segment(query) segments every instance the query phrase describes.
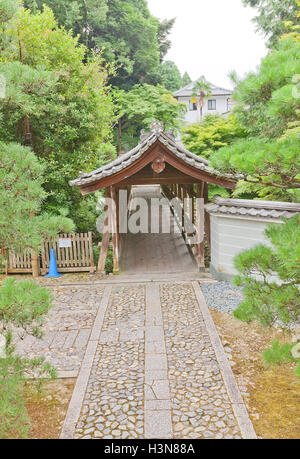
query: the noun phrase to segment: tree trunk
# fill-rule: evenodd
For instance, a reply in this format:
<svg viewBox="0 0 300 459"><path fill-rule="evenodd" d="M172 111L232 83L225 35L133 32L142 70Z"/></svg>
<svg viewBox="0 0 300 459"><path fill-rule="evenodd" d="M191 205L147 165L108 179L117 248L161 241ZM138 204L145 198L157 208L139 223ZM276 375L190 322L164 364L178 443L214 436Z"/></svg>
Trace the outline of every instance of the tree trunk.
<svg viewBox="0 0 300 459"><path fill-rule="evenodd" d="M0 358L6 358L6 339L4 335L0 333Z"/></svg>
<svg viewBox="0 0 300 459"><path fill-rule="evenodd" d="M118 123L118 153L119 157L122 150L122 129L121 120L119 120Z"/></svg>

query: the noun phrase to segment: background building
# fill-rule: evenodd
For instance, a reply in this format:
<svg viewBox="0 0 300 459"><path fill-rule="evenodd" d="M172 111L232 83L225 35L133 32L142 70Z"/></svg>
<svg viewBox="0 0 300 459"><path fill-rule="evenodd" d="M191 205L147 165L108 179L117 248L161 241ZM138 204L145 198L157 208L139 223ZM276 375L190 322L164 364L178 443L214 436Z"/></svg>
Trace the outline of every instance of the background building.
<svg viewBox="0 0 300 459"><path fill-rule="evenodd" d="M215 115L218 114L226 116L231 111L235 104L235 103L232 99L232 92L234 91L219 87L209 82L211 88L209 97L205 98L203 109L203 119L207 114L211 114ZM200 108L193 100L193 96L195 89L196 82L202 80L200 78L193 82L173 93L174 96L178 101L187 105L188 110L185 116L185 121L187 125L200 122L201 118L200 112Z"/></svg>

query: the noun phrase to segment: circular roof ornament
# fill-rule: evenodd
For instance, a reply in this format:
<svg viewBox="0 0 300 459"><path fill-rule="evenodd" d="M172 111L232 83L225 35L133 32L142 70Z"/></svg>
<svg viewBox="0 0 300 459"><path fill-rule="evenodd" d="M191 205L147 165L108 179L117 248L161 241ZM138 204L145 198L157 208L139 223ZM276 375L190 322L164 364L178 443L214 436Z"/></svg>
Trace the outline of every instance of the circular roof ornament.
<svg viewBox="0 0 300 459"><path fill-rule="evenodd" d="M166 166L165 161L163 157L158 157L153 161L151 166L153 170L156 174L159 174L164 171Z"/></svg>

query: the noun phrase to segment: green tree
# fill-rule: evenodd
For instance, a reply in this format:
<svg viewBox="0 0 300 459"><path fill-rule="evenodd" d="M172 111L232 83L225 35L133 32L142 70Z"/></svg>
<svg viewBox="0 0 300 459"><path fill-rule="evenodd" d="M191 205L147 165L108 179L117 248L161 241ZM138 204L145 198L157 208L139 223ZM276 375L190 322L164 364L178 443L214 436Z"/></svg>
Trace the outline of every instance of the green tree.
<svg viewBox="0 0 300 459"><path fill-rule="evenodd" d="M238 117L248 130L249 136L259 136L271 139L280 137L286 128L288 123L297 119L297 115L296 110L299 106L299 97L295 91L297 82L294 80L296 75L300 73L300 61L299 57L300 43L289 38L279 41L274 50L267 55L262 61L258 72L249 74L246 78L239 83L234 92L233 97L240 104L236 112Z"/></svg>
<svg viewBox="0 0 300 459"><path fill-rule="evenodd" d="M299 121L300 98L299 83L295 75L300 74L300 42L290 37L280 40L273 50L264 58L257 73L252 73L237 85L232 97L240 103L234 111L235 115L246 131L247 136L244 140L219 150L212 154L211 159L213 166L223 171L243 175L243 181L239 182L235 195L249 193L254 197L266 199L295 200L299 199L300 149L300 140L298 127Z"/></svg>
<svg viewBox="0 0 300 459"><path fill-rule="evenodd" d="M1 209L0 218L0 247L20 253L37 251L41 245L44 239L55 237L59 231L65 232L72 231L74 227L72 221L61 215L57 216L44 213L39 213L41 212L43 200L46 198L46 194L42 186L43 182L43 178L46 168L46 164L39 161L31 150L16 143L8 143L0 142L0 205Z"/></svg>
<svg viewBox="0 0 300 459"><path fill-rule="evenodd" d="M158 29L158 36L157 34L159 46L160 58L161 62L162 62L167 53L171 46L171 42L169 38L169 35L175 23L176 18L174 18L170 20L164 20L161 22L159 22Z"/></svg>
<svg viewBox="0 0 300 459"><path fill-rule="evenodd" d="M191 83L192 81L188 73L186 72L185 72L182 77L182 87L184 87Z"/></svg>
<svg viewBox="0 0 300 459"><path fill-rule="evenodd" d="M150 123L156 120L162 121L165 125L165 129L178 128L180 124L182 116L186 109L184 104L179 103L172 95L171 93L161 86L154 86L153 85L138 85L128 92L118 90L115 94L118 101L119 114L118 127L118 139L119 151L126 149L127 151L138 143L141 129L149 129Z"/></svg>
<svg viewBox="0 0 300 459"><path fill-rule="evenodd" d="M297 10L299 7L297 4L297 0L243 0L244 5L250 6L256 8L258 11L258 15L254 17L253 21L257 26L257 30L262 32L267 39L270 47L274 46L280 37L286 30L286 22L291 21L297 21Z"/></svg>
<svg viewBox="0 0 300 459"><path fill-rule="evenodd" d="M5 280L0 288L0 338L5 337L5 345L4 354L1 346L0 367L0 438L26 438L29 426L29 422L22 396L26 379L31 375L38 379L36 383L40 384L39 376L53 377L55 373L49 364L45 363L43 358L29 359L22 358L15 354L15 348L13 344L13 330L41 338L45 315L52 305L52 295L49 290L30 280L17 281L12 278ZM67 232L72 231L74 226L70 220L62 216L55 216L40 212L42 203L46 196L42 186L45 167L36 157L30 148L14 143L0 142L0 247L9 250L22 254L36 252L40 249L43 240L56 236L59 231ZM5 261L2 256L1 262Z"/></svg>
<svg viewBox="0 0 300 459"><path fill-rule="evenodd" d="M86 46L78 44L78 38L73 38L72 34L59 27L49 7L35 15L21 8L5 26L4 35L10 39L10 45L1 52L1 72L6 78L6 95L0 102L1 119L0 128L0 138L5 141L13 141L30 145L38 157L44 159L47 164L47 175L45 179L44 188L48 193L42 208L56 212L63 207L76 218L76 210L84 200L78 190L70 189L68 182L71 178L77 176L80 170L89 170L99 166L114 154L114 148L110 142L112 134L112 123L114 119L114 107L107 83L108 70L100 56L88 56ZM78 228L83 231L93 229L84 227Z"/></svg>
<svg viewBox="0 0 300 459"><path fill-rule="evenodd" d="M105 23L108 11L108 0L52 0L25 0L23 3L25 7L29 9L35 14L39 11L43 11L43 6L46 5L53 11L60 26L64 26L68 30L72 30L75 35L80 35L80 41L91 49L95 46L95 35L98 25L102 23Z"/></svg>
<svg viewBox="0 0 300 459"><path fill-rule="evenodd" d="M300 217L297 215L281 224L270 224L265 231L271 245L260 245L241 253L235 259L235 267L240 273L235 280L236 284L243 287L244 299L234 313L235 318L248 322L256 320L266 326L272 327L275 323L288 330L291 325L298 322L300 317L300 299L299 294L300 272ZM286 358L286 347L273 346L272 349L264 353L265 360L275 363L282 363L282 358ZM300 376L300 360L296 371ZM286 344L289 352L292 346ZM292 360L290 354L288 359Z"/></svg>
<svg viewBox="0 0 300 459"><path fill-rule="evenodd" d="M300 0L295 0L297 5L297 12L295 16L289 20L284 22L285 28L286 28L286 32L282 35L281 39L287 38L291 38L295 40L295 41L299 41L300 39Z"/></svg>
<svg viewBox="0 0 300 459"><path fill-rule="evenodd" d="M182 140L186 148L190 151L200 156L208 158L212 153L223 147L230 145L235 141L245 136L245 130L241 125L234 115L230 114L227 119L219 115L207 115L202 123L198 123L187 126L182 129Z"/></svg>
<svg viewBox="0 0 300 459"><path fill-rule="evenodd" d="M159 70L159 74L161 77L161 84L168 90L172 92L174 92L179 89L183 86L182 79L179 69L173 61L165 61L160 65Z"/></svg>
<svg viewBox="0 0 300 459"><path fill-rule="evenodd" d="M53 11L60 25L80 36L79 41L87 46L89 50L97 53L102 52L106 61L114 64L117 70L116 75L110 75L110 84L123 89L130 89L136 84L144 83L155 84L160 82L159 76L157 72L160 63L170 47L168 36L174 24L174 19L161 22L150 14L146 0L78 0L74 1L64 0L26 0L25 6L33 9L33 11L42 10L44 4L48 5Z"/></svg>
<svg viewBox="0 0 300 459"><path fill-rule="evenodd" d="M265 140L256 138L242 141L221 149L216 153L212 155L212 166L224 172L236 174L240 174L245 182L264 185L266 187L274 187L283 190L300 189L300 183L299 177L300 167L300 138L296 137L291 137L275 142L266 142Z"/></svg>

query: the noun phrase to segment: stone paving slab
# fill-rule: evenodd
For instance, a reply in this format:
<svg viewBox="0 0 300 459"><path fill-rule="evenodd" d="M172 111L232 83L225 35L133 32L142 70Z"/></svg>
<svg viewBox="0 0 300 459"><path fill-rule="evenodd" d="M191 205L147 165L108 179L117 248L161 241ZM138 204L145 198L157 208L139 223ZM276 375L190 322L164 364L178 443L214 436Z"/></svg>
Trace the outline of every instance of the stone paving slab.
<svg viewBox="0 0 300 459"><path fill-rule="evenodd" d="M97 312L105 287L100 285L89 286L85 285L54 286L50 287L55 298L53 307L48 315L46 322L43 328L44 334L43 339L38 339L31 336L16 340L16 351L21 355L31 358L44 356L47 362L51 363L57 370L60 377L72 377L78 374L90 336Z"/></svg>
<svg viewBox="0 0 300 459"><path fill-rule="evenodd" d="M108 285L98 312L60 438L175 438L256 438L252 425L204 299L198 282L189 282Z"/></svg>

